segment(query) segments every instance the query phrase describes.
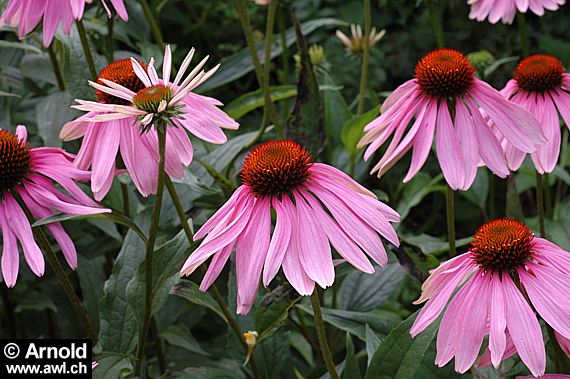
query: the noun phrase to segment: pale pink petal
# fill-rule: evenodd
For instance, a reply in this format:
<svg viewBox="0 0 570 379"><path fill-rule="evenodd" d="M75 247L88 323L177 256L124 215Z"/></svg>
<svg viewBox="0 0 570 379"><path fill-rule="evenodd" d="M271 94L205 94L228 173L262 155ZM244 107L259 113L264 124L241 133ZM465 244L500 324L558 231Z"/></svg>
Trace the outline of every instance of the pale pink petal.
<svg viewBox="0 0 570 379"><path fill-rule="evenodd" d="M3 202L0 201L0 229L2 232L3 241L2 239L3 248L1 261L2 273L6 286L10 288L15 286L17 279L19 268L19 256L16 236L14 234L10 229L9 223L6 217Z"/></svg>
<svg viewBox="0 0 570 379"><path fill-rule="evenodd" d="M282 202L276 198L272 199L272 204L276 214L276 222L275 226L265 261L263 273L263 283L266 288L277 274L282 263L290 242L292 228L293 228L291 217L288 210L293 206L289 197L285 195L283 198ZM287 205L282 205L282 203Z"/></svg>
<svg viewBox="0 0 570 379"><path fill-rule="evenodd" d="M436 150L439 163L446 181L454 191L462 188L465 181L465 177L463 157L458 137L453 125L446 102L442 100L439 104L436 135Z"/></svg>

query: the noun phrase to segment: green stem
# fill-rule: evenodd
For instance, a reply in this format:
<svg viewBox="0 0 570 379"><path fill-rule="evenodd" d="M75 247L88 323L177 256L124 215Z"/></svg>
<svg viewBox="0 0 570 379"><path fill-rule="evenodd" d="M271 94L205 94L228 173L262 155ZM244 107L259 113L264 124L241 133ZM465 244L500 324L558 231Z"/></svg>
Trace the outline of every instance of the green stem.
<svg viewBox="0 0 570 379"><path fill-rule="evenodd" d="M151 332L155 339L156 348L157 354L157 358L159 369L161 375L165 375L167 368L162 341L159 335L158 327L154 316L151 321L151 325L150 326Z"/></svg>
<svg viewBox="0 0 570 379"><path fill-rule="evenodd" d="M282 58L284 75L284 79L283 84L287 84L289 77L289 70L290 72L289 63L289 55L286 36L286 21L284 9L280 9L278 17L278 26L282 48Z"/></svg>
<svg viewBox="0 0 570 379"><path fill-rule="evenodd" d="M93 80L96 81L98 76L94 61L91 52L88 39L82 20L76 20L75 22L79 35L83 51L90 71Z"/></svg>
<svg viewBox="0 0 570 379"><path fill-rule="evenodd" d="M321 351L326 367L332 379L339 379L332 357L332 355L327 341L325 329L317 290L316 288L310 297L313 310L315 325L317 332L318 339Z"/></svg>
<svg viewBox="0 0 570 379"><path fill-rule="evenodd" d="M146 272L145 282L146 286L145 291L145 306L142 327L140 330L139 342L137 347L135 372L138 377L141 373L142 362L151 319L153 295L153 276L152 272L153 256L160 218L165 178L165 154L167 125L163 123L156 128L158 136L159 154L158 169L157 176L158 174L157 188L155 202L151 219L151 224L145 256Z"/></svg>
<svg viewBox="0 0 570 379"><path fill-rule="evenodd" d="M432 30L434 34L438 48L442 48L445 47L444 35L443 31L442 24L439 12L436 13L436 10L434 6L434 0L428 0L427 3L428 11L430 18L432 26Z"/></svg>
<svg viewBox="0 0 570 379"><path fill-rule="evenodd" d="M267 109L269 116L275 127L277 135L281 138L285 138L285 131L282 127L274 104L271 99L269 82L269 78L265 79L264 72L269 70L269 63L267 63L263 69L258 55L252 29L251 24L247 10L247 0L236 0L236 4L245 38L249 49L257 79L263 93L265 106ZM272 1L270 5L266 30L270 30L270 33L266 33L266 41L265 45L266 55L271 46L271 39L273 32L273 27L277 2Z"/></svg>
<svg viewBox="0 0 570 379"><path fill-rule="evenodd" d="M563 127L562 142L559 165L562 170L565 170L566 164L566 152L568 145L568 140L569 136L567 127ZM554 205L554 218L558 220L559 212L559 205L561 198L562 193L563 181L558 178L557 185L555 194Z"/></svg>
<svg viewBox="0 0 570 379"><path fill-rule="evenodd" d="M544 200L544 191L543 176L536 171L536 200L537 212L539 221L539 225L540 237L545 238L546 234L545 227L545 223Z"/></svg>
<svg viewBox="0 0 570 379"><path fill-rule="evenodd" d="M107 19L107 60L109 64L113 62L114 58L114 40L113 42L114 34L114 19L115 18L111 17Z"/></svg>
<svg viewBox="0 0 570 379"><path fill-rule="evenodd" d="M456 245L455 243L456 239L455 234L454 205L454 192L448 184L446 187L446 205L447 225L449 245L449 249L450 257L454 257L456 254Z"/></svg>
<svg viewBox="0 0 570 379"><path fill-rule="evenodd" d="M522 52L525 57L529 55L529 43L526 28L526 23L525 14L520 12L517 12L517 22L520 41L521 48Z"/></svg>
<svg viewBox="0 0 570 379"><path fill-rule="evenodd" d="M62 73L60 66L58 62L56 53L55 52L54 45L53 43L49 45L47 49L50 60L54 74L56 78L58 85L58 89L61 91L65 91L65 85Z"/></svg>
<svg viewBox="0 0 570 379"><path fill-rule="evenodd" d="M164 51L165 44L163 36L153 12L150 7L147 0L139 0L146 18L151 28L154 37L156 42L160 45L161 50Z"/></svg>
<svg viewBox="0 0 570 379"><path fill-rule="evenodd" d="M371 9L370 0L364 0L364 34L362 60L360 80L360 85L358 97L357 110L357 114L362 114L364 111L366 95L369 56L370 46L371 18Z"/></svg>
<svg viewBox="0 0 570 379"><path fill-rule="evenodd" d="M59 260L53 251L46 235L41 227L34 227L33 230L34 235L46 257L50 265L54 271L64 291L82 324L85 330L93 342L94 346L98 341L98 335L87 313L87 311L81 301L78 297L72 284L66 274L64 269ZM33 215L23 200L16 192L12 193L29 220L30 224L32 224L36 221Z"/></svg>
<svg viewBox="0 0 570 379"><path fill-rule="evenodd" d="M169 177L165 177L165 184L171 198L184 231L188 240L191 245L193 244L193 232L187 220L185 212L182 203L172 182ZM231 314L227 306L216 285L212 284L210 288L213 297L220 307L224 315L226 320L236 335L246 353L248 352L248 347L244 340L242 333L238 324L234 317ZM256 378L260 378L255 360L252 355L249 361L252 369L253 375ZM205 264L201 266L202 273L206 272Z"/></svg>

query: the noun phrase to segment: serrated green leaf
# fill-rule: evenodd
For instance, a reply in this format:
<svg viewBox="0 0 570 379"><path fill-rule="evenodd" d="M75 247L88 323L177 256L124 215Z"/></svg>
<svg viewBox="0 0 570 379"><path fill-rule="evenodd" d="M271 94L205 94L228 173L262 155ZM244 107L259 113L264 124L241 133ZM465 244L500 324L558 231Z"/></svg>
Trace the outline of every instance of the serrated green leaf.
<svg viewBox="0 0 570 379"><path fill-rule="evenodd" d="M181 297L189 301L194 304L205 307L213 311L221 317L225 321L227 321L222 311L219 306L213 298L208 292L201 292L197 284L188 280L181 280L175 284L170 291L171 294Z"/></svg>
<svg viewBox="0 0 570 379"><path fill-rule="evenodd" d="M345 365L340 379L361 379L361 374L360 369L355 355L354 346L350 333L346 333L346 352Z"/></svg>
<svg viewBox="0 0 570 379"><path fill-rule="evenodd" d="M358 271L351 272L343 281L339 290L338 296L340 308L347 310L363 312L371 310L379 306L385 302L398 287L405 274L404 270L398 263L392 263L384 267L375 267L375 273L369 274Z"/></svg>
<svg viewBox="0 0 570 379"><path fill-rule="evenodd" d="M367 379L413 379L420 367L426 353L436 333L438 326L437 322L431 325L419 335L414 338L410 336L409 331L419 311L402 322L386 336L374 354L371 362L365 377Z"/></svg>
<svg viewBox="0 0 570 379"><path fill-rule="evenodd" d="M366 324L376 332L382 335L386 335L391 331L393 327L397 325L401 318L394 313L380 310L371 312L359 312L322 308L323 317L324 321L336 327L341 330L348 332L356 336L363 341L366 341ZM306 312L313 315L312 307L300 304L296 306Z"/></svg>

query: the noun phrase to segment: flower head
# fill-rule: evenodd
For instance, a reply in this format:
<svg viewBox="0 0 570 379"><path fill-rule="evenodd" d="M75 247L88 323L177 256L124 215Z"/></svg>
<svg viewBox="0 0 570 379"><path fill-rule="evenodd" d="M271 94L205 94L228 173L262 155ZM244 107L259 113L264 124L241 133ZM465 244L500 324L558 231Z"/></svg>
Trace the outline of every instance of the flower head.
<svg viewBox="0 0 570 379"><path fill-rule="evenodd" d="M34 239L29 220L16 199L20 197L36 219L51 216L53 210L72 215L80 215L104 213L111 210L101 208L80 190L74 180L89 180L89 173L75 168L72 163L72 156L59 149L51 148L31 148L27 142L27 132L25 126L18 126L16 134L0 129L0 228L3 237L2 272L6 285L11 288L16 284L19 268L18 240L29 267L38 277L44 274L44 258ZM77 268L77 257L74 245L60 223L53 223L46 225L60 247L65 258L71 268ZM60 185L67 193L63 192L55 187L54 183Z"/></svg>
<svg viewBox="0 0 570 379"><path fill-rule="evenodd" d="M218 144L225 143L227 139L222 129L237 129L239 125L217 107L222 104L215 99L195 94L190 91L212 74L200 71L205 59L182 81L183 76L190 63L194 50L187 56L174 82L170 82L171 59L168 47L163 65L163 79L159 81L151 59L148 65L134 59L123 59L112 63L102 70L96 83L90 83L95 88L98 102L77 100L80 105L74 107L89 112L66 124L60 133L61 139L70 140L84 137L74 165L82 169L92 168L91 186L97 200L101 199L109 192L115 173L115 163L118 152L138 191L144 196L155 193L157 184L158 150L157 131L151 128L156 118L166 118L177 127L168 130L165 169L168 175L180 179L184 174L183 167L192 163L193 149L187 131L205 141ZM142 128L148 132L141 133Z"/></svg>
<svg viewBox="0 0 570 379"><path fill-rule="evenodd" d="M466 0L471 7L469 18L480 22L486 19L493 24L497 23L499 20L505 24L511 24L517 12L525 13L529 11L538 16L544 16L545 10L556 11L560 6L565 4L565 0L543 0L523 1L501 0Z"/></svg>
<svg viewBox="0 0 570 379"><path fill-rule="evenodd" d="M20 0L9 0L8 4L0 18L0 25L8 23L13 27L17 27L19 37L21 38L33 31L38 24L43 20L43 43L46 47L50 45L53 38L59 25L62 24L64 33L69 35L72 25L75 20L81 20L86 3L90 3L90 0L46 0L42 1ZM128 21L128 15L123 0L110 0L117 13L124 21ZM110 18L112 15L111 11L105 1L101 1Z"/></svg>
<svg viewBox="0 0 570 379"><path fill-rule="evenodd" d="M560 152L561 139L560 122L560 116L564 119L567 126L570 127L570 74L566 73L563 64L556 58L550 55L540 54L527 57L518 64L513 74L513 78L509 81L501 92L506 98L528 110L538 121L547 140L545 144L539 145L536 152L530 154L537 171L542 174L552 172L556 166ZM525 152L519 149L507 140L503 138L502 143L510 170L517 170L524 160ZM492 120L489 125L493 126Z"/></svg>
<svg viewBox="0 0 570 379"><path fill-rule="evenodd" d="M521 107L504 99L496 90L476 77L474 67L464 55L454 49L438 49L424 56L416 66L414 78L401 85L386 99L381 109L381 115L364 128L365 134L357 146L369 145L363 157L367 160L393 135L392 139L384 155L371 171L380 177L411 149L413 150L410 168L403 182L410 181L426 162L435 136L437 157L444 176L451 189L469 190L475 178L480 161L497 175L504 178L510 173L508 165L497 136L508 140L521 151L534 152L545 139L538 123L530 113ZM496 130L487 125L483 120L484 115L490 117L496 126Z"/></svg>
<svg viewBox="0 0 570 379"><path fill-rule="evenodd" d="M254 302L262 274L264 286L268 285L282 267L285 276L300 295L311 295L316 283L324 288L332 285L335 276L331 248L331 244L341 257L363 272L372 273L374 269L366 255L380 265L386 264L388 259L379 234L395 245L400 242L390 222L399 222L399 214L376 199L375 195L360 185L340 170L322 163L313 163L307 150L293 141L280 140L266 142L253 149L243 163L241 176L243 183L234 193L225 205L212 216L195 235L195 241L205 237L202 243L190 256L181 270L182 275L189 275L198 267L211 257L212 261L200 287L204 292L219 275L236 245L237 282L238 286L238 314L246 314ZM272 235L271 209L276 213L276 222Z"/></svg>
<svg viewBox="0 0 570 379"><path fill-rule="evenodd" d="M352 52L359 52L363 50L364 44L364 39L362 29L360 25L351 24L351 35L350 37L345 34L339 30L336 31L336 35L343 44ZM377 44L385 35L386 31L383 29L378 32L375 27L372 27L369 37L369 48L371 48Z"/></svg>
<svg viewBox="0 0 570 379"><path fill-rule="evenodd" d="M489 337L488 349L479 360L479 366L492 364L496 367L504 360L517 353L534 376L544 375L546 360L545 349L541 329L534 310L562 337L570 338L570 254L547 240L535 237L527 226L517 221L506 219L498 219L483 225L477 232L468 252L443 263L432 272L422 287L422 293L416 304L427 301L410 330L412 336L418 335L444 312L437 337L437 355L435 363L442 367L455 357L455 370L461 373L465 372L475 363L485 336ZM457 287L461 288L454 294Z"/></svg>

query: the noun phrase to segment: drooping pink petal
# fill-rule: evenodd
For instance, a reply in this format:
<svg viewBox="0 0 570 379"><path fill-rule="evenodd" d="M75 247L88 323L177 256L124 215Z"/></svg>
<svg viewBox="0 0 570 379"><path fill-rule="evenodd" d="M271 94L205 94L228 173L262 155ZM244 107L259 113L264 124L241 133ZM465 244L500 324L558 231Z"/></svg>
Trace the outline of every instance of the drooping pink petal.
<svg viewBox="0 0 570 379"><path fill-rule="evenodd" d="M489 318L489 324L490 328L489 335L489 341L490 359L494 367L497 368L503 358L506 347L506 312L504 296L502 290L502 282L498 275L493 275L490 280L491 286L491 302Z"/></svg>
<svg viewBox="0 0 570 379"><path fill-rule="evenodd" d="M299 258L304 270L308 276L323 288L329 287L333 284L335 275L330 246L325 233L306 202L298 192L293 192L294 196L298 215L297 234L299 251Z"/></svg>
<svg viewBox="0 0 570 379"><path fill-rule="evenodd" d="M546 356L542 332L536 316L512 280L509 275L503 275L503 292L505 301L506 313L507 327L517 351L521 359L529 369L533 375L538 376L544 374L546 363Z"/></svg>
<svg viewBox="0 0 570 379"><path fill-rule="evenodd" d="M446 101L441 101L439 104L436 135L436 150L439 163L446 181L453 190L463 189L463 185L465 178L463 155L461 150L458 136L452 122Z"/></svg>
<svg viewBox="0 0 570 379"><path fill-rule="evenodd" d="M14 234L11 230L5 212L4 205L0 200L0 229L2 233L3 240L2 241L3 247L1 263L3 279L7 287L11 288L16 284L19 268L19 255L18 251L17 240Z"/></svg>
<svg viewBox="0 0 570 379"><path fill-rule="evenodd" d="M272 237L269 246L264 266L263 277L263 283L266 288L278 272L288 248L293 227L291 216L289 213L289 209L294 206L288 196L283 196L282 202L277 198L272 199L272 205L275 210L276 216L276 222Z"/></svg>

